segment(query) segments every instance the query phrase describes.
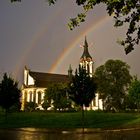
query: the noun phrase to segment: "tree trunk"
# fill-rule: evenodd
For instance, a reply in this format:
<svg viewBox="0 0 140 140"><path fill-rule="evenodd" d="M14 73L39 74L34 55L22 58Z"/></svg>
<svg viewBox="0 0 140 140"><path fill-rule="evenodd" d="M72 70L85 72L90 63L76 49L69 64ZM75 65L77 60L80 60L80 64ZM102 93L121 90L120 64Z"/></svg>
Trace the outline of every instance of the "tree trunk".
<svg viewBox="0 0 140 140"><path fill-rule="evenodd" d="M84 134L85 121L84 109L84 105L82 105L82 133Z"/></svg>
<svg viewBox="0 0 140 140"><path fill-rule="evenodd" d="M9 109L5 109L5 123L7 123L8 110Z"/></svg>

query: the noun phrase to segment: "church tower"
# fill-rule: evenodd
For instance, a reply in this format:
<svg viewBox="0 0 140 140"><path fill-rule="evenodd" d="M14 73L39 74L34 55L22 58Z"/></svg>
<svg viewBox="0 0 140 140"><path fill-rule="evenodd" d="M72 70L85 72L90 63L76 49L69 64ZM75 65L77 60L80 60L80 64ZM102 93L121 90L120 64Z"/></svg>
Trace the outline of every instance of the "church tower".
<svg viewBox="0 0 140 140"><path fill-rule="evenodd" d="M93 72L93 61L91 55L89 53L88 48L88 44L85 36L85 41L83 46L84 48L83 54L82 55L80 59L80 65L84 67L87 71L92 78Z"/></svg>
<svg viewBox="0 0 140 140"><path fill-rule="evenodd" d="M71 65L69 65L68 74L69 78L73 77L72 76L72 72L73 72Z"/></svg>

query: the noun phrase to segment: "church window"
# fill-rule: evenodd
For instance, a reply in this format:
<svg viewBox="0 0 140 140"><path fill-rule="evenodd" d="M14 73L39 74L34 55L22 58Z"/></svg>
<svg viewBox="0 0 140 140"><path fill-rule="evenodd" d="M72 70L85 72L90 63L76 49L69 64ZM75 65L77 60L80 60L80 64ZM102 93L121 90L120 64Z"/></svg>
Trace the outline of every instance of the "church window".
<svg viewBox="0 0 140 140"><path fill-rule="evenodd" d="M87 63L87 69L88 75L90 72L89 63L88 65Z"/></svg>
<svg viewBox="0 0 140 140"><path fill-rule="evenodd" d="M33 100L32 101L33 97L33 94L31 90L29 93L29 101L32 102Z"/></svg>
<svg viewBox="0 0 140 140"><path fill-rule="evenodd" d="M42 95L40 91L38 93L38 104L41 104L41 95Z"/></svg>

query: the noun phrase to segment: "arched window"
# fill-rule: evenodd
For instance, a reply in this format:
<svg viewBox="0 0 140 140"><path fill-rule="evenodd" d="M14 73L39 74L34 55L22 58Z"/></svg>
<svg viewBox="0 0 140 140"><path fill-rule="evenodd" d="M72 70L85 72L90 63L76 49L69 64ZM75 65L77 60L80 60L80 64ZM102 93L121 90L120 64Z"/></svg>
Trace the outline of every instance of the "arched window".
<svg viewBox="0 0 140 140"><path fill-rule="evenodd" d="M32 102L33 100L32 101L33 95L32 91L30 91L29 94L29 102Z"/></svg>
<svg viewBox="0 0 140 140"><path fill-rule="evenodd" d="M41 94L42 94L39 90L38 95L38 104L41 104Z"/></svg>
<svg viewBox="0 0 140 140"><path fill-rule="evenodd" d="M90 68L88 63L87 66L87 73L90 74Z"/></svg>

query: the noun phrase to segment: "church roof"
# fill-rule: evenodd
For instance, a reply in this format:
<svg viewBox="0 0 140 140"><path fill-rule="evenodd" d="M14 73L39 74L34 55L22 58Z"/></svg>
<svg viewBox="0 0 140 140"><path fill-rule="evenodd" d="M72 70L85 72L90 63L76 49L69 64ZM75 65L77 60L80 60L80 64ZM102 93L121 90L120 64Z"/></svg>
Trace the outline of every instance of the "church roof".
<svg viewBox="0 0 140 140"><path fill-rule="evenodd" d="M65 83L69 81L69 79L68 75L56 74L51 73L47 73L37 72L29 71L30 76L32 76L35 81L35 86L40 87L46 87L49 85L47 84L56 83Z"/></svg>
<svg viewBox="0 0 140 140"><path fill-rule="evenodd" d="M80 59L82 60L86 60L84 59L89 60L89 59L92 60L92 58L90 54L89 53L88 48L88 44L85 36L85 43L83 47L84 47L84 51Z"/></svg>

